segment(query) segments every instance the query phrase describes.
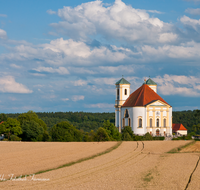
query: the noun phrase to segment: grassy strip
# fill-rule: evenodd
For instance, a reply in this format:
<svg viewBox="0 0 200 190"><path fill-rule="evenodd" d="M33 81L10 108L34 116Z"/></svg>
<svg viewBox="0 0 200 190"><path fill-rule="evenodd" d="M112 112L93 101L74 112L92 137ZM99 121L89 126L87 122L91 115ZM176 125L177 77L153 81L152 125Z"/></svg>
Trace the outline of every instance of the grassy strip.
<svg viewBox="0 0 200 190"><path fill-rule="evenodd" d="M168 152L166 153L178 153L183 149L195 143L194 139L193 141L186 144L187 145L180 146L171 150Z"/></svg>
<svg viewBox="0 0 200 190"><path fill-rule="evenodd" d="M68 163L55 168L44 170L37 172L33 174L25 175L23 175L19 176L13 178L16 179L27 177L32 176L39 174L40 174L51 171L66 167L71 166L75 164L80 163L84 161L85 161L96 158L96 157L109 153L114 150L118 148L122 143L122 141L119 141L117 144L110 148L109 148L106 150L100 153L93 155L89 157L83 158L76 161L70 162ZM8 179L6 180L0 180L0 182L12 180L13 179Z"/></svg>

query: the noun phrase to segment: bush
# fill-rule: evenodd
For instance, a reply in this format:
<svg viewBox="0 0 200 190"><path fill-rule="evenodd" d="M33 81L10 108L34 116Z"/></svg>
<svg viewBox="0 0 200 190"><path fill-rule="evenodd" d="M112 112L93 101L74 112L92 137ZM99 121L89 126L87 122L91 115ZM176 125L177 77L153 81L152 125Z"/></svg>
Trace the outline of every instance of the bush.
<svg viewBox="0 0 200 190"><path fill-rule="evenodd" d="M99 141L97 142L102 141L110 141L110 140L109 136L104 128L101 127L99 128L98 129L95 136L95 141Z"/></svg>
<svg viewBox="0 0 200 190"><path fill-rule="evenodd" d="M164 137L153 137L153 140L164 140L166 138Z"/></svg>
<svg viewBox="0 0 200 190"><path fill-rule="evenodd" d="M147 132L143 137L143 140L149 140L147 141L152 140L153 140L153 139L152 135Z"/></svg>
<svg viewBox="0 0 200 190"><path fill-rule="evenodd" d="M121 136L123 141L124 139L126 142L126 139L134 140L135 136L133 133L133 132L130 126L125 126L122 130L122 136ZM127 135L128 132L129 135Z"/></svg>
<svg viewBox="0 0 200 190"><path fill-rule="evenodd" d="M15 135L11 135L10 138L11 141L21 141L21 138Z"/></svg>

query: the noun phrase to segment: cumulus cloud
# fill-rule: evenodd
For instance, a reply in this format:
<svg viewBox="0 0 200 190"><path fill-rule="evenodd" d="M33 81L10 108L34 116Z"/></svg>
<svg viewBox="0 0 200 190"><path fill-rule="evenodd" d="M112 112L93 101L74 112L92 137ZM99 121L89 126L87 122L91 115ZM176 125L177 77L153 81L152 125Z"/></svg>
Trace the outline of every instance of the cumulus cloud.
<svg viewBox="0 0 200 190"><path fill-rule="evenodd" d="M7 34L6 31L5 31L1 29L0 30L0 38L2 39L6 39L7 38Z"/></svg>
<svg viewBox="0 0 200 190"><path fill-rule="evenodd" d="M198 61L200 57L199 50L200 52L200 43L197 43L193 41L185 43L183 43L180 45L174 46L176 45L166 45L157 47L153 47L149 45L145 45L141 48L144 56L150 61L155 60L163 60L167 58L170 58L184 60L193 60L193 62L198 62Z"/></svg>
<svg viewBox="0 0 200 190"><path fill-rule="evenodd" d="M164 95L178 95L182 96L195 97L200 96L200 82L198 77L191 76L187 76L181 75L183 76L173 75L169 75L165 74L163 77L159 76L155 77L157 78L152 79L159 84L158 90Z"/></svg>
<svg viewBox="0 0 200 190"><path fill-rule="evenodd" d="M53 15L51 14L56 14L56 11L54 11L50 9L46 11L48 14Z"/></svg>
<svg viewBox="0 0 200 190"><path fill-rule="evenodd" d="M17 83L13 77L11 76L5 76L7 77L0 78L0 92L9 93L32 93L32 90L30 90L25 86L23 84Z"/></svg>
<svg viewBox="0 0 200 190"><path fill-rule="evenodd" d="M193 15L200 15L200 8L195 9L191 8L189 8L185 10L185 12Z"/></svg>
<svg viewBox="0 0 200 190"><path fill-rule="evenodd" d="M62 98L64 99L60 99L63 101L69 101L69 98Z"/></svg>
<svg viewBox="0 0 200 190"><path fill-rule="evenodd" d="M39 67L35 69L32 69L38 72L42 72L53 73L57 73L62 75L69 74L69 71L64 67L59 67L58 69L50 67Z"/></svg>
<svg viewBox="0 0 200 190"><path fill-rule="evenodd" d="M74 86L82 86L87 85L87 81L82 80L78 80L73 82L74 84Z"/></svg>
<svg viewBox="0 0 200 190"><path fill-rule="evenodd" d="M0 14L0 17L7 17L7 15L5 14Z"/></svg>
<svg viewBox="0 0 200 190"><path fill-rule="evenodd" d="M60 39L53 40L49 43L39 45L35 46L21 45L9 49L13 52L12 53L2 54L0 56L0 60L9 60L26 61L31 60L29 61L35 60L38 62L45 62L49 64L58 65L66 64L67 65L90 65L107 62L119 62L125 60L131 56L138 55L134 52L133 52L126 48L118 49L115 45L109 48L105 46L98 47L92 48L85 43L80 41L75 41L71 39L65 40L62 38L58 38Z"/></svg>
<svg viewBox="0 0 200 190"><path fill-rule="evenodd" d="M200 24L200 18L199 20L190 18L184 15L185 16L181 17L180 21L185 25L189 26L196 30L196 32L199 28Z"/></svg>
<svg viewBox="0 0 200 190"><path fill-rule="evenodd" d="M121 40L132 43L133 42L144 43L142 42L153 43L157 43L160 35L163 33L168 33L172 30L172 25L168 23L165 23L158 18L152 17L147 12L161 13L158 11L152 10L148 11L134 8L126 4L120 0L115 0L115 3L106 7L103 5L102 1L96 0L98 1L92 1L87 3L83 3L74 8L68 7L64 7L58 10L58 16L63 20L58 23L52 23L51 25L59 31L74 39L87 39L91 35L101 35L108 40L109 39L113 39ZM165 43L168 42L166 38ZM172 38L171 37L170 41L171 43Z"/></svg>
<svg viewBox="0 0 200 190"><path fill-rule="evenodd" d="M21 68L21 66L15 64L11 64L10 66L17 69Z"/></svg>
<svg viewBox="0 0 200 190"><path fill-rule="evenodd" d="M75 101L84 100L85 97L82 95L75 95L72 97L72 101L77 102Z"/></svg>
<svg viewBox="0 0 200 190"><path fill-rule="evenodd" d="M103 103L99 103L95 104L91 104L85 105L85 107L90 108L113 108L113 104Z"/></svg>

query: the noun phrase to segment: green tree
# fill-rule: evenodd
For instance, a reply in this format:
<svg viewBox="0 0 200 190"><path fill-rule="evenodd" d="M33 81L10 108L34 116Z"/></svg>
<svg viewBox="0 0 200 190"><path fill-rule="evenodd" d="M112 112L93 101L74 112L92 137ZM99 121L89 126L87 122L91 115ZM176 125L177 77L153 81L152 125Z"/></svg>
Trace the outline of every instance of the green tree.
<svg viewBox="0 0 200 190"><path fill-rule="evenodd" d="M106 130L103 128L102 127L98 128L98 129L95 136L95 141L99 141L97 142L102 141L110 141L110 139L109 135L108 135Z"/></svg>
<svg viewBox="0 0 200 190"><path fill-rule="evenodd" d="M121 134L122 134L122 140L126 141L127 139L132 140L136 139L135 138L135 135L134 135L132 130L130 126L127 126L123 127Z"/></svg>
<svg viewBox="0 0 200 190"><path fill-rule="evenodd" d="M0 122L5 121L7 121L7 115L3 113L1 113L0 116Z"/></svg>
<svg viewBox="0 0 200 190"><path fill-rule="evenodd" d="M22 128L22 132L23 132L21 136L24 141L42 141L43 136L44 132L44 130L42 126L41 126L33 120L27 121L28 120L24 120L22 123L21 128Z"/></svg>
<svg viewBox="0 0 200 190"><path fill-rule="evenodd" d="M27 141L49 141L50 139L50 137L47 130L47 127L44 121L38 118L37 114L36 113L32 111L28 111L27 113L20 114L18 117L18 119L20 122L22 128L23 134L21 135L22 139L22 140Z"/></svg>
<svg viewBox="0 0 200 190"><path fill-rule="evenodd" d="M53 126L50 132L53 141L67 142L78 141L78 142L82 141L83 137L83 136L82 132L77 129L72 125L68 122L64 121L61 122Z"/></svg>
<svg viewBox="0 0 200 190"><path fill-rule="evenodd" d="M106 120L105 122L104 120L103 127L106 131L112 141L113 140L120 141L121 139L121 134L119 132L117 126L116 128L112 122L111 124L109 120Z"/></svg>
<svg viewBox="0 0 200 190"><path fill-rule="evenodd" d="M7 121L3 122L0 126L0 133L2 133L6 135L8 140L10 140L10 136L13 135L15 135L16 136L21 134L22 132L20 125L20 122L16 119L8 118Z"/></svg>

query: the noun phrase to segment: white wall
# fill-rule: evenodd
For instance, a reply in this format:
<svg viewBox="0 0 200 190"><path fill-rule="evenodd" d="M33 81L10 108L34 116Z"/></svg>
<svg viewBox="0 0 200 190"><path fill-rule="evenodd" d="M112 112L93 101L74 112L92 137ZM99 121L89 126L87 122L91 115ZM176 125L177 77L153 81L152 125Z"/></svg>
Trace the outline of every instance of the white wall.
<svg viewBox="0 0 200 190"><path fill-rule="evenodd" d="M187 135L187 130L177 130L176 132L181 134L182 135Z"/></svg>
<svg viewBox="0 0 200 190"><path fill-rule="evenodd" d="M142 135L146 133L146 108L144 107L134 107L132 108L133 112L132 119L133 117L133 126L132 128L134 132L134 134L137 134ZM142 119L142 128L138 128L138 119L141 115Z"/></svg>
<svg viewBox="0 0 200 190"><path fill-rule="evenodd" d="M169 121L170 133L172 136L172 108L173 107L169 108Z"/></svg>

